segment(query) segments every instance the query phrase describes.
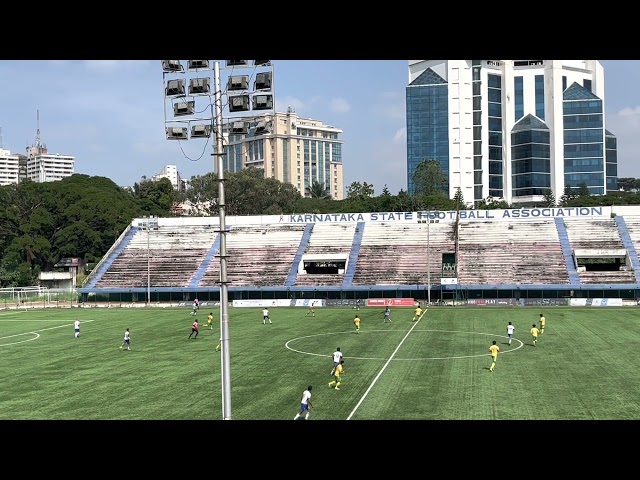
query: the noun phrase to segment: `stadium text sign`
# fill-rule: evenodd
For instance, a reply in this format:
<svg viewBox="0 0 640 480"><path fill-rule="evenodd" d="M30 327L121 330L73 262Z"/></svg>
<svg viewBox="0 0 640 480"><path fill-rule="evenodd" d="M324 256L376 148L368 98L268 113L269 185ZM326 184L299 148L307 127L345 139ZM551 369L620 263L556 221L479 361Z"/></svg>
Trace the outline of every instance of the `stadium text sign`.
<svg viewBox="0 0 640 480"><path fill-rule="evenodd" d="M459 217L461 221L484 220L511 220L516 219L581 217L586 218L598 218L611 216L609 210L601 207L571 207L504 209L490 210L460 210ZM418 212L373 212L369 213L331 214L303 214L281 215L278 223L314 223L321 222L332 223L383 222L414 222L418 220ZM442 221L456 221L457 211L431 211L432 215Z"/></svg>
<svg viewBox="0 0 640 480"><path fill-rule="evenodd" d="M367 306L414 306L415 302L413 298L390 298L386 299L382 298L371 298L367 300Z"/></svg>

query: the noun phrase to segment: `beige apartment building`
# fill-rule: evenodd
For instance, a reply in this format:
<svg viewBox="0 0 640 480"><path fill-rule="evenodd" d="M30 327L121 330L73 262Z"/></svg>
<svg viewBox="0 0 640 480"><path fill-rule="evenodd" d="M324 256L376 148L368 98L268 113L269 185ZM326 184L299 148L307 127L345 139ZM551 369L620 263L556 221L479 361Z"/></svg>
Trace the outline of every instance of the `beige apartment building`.
<svg viewBox="0 0 640 480"><path fill-rule="evenodd" d="M341 130L317 120L300 118L290 106L286 113L272 113L246 119L230 120L225 124L225 150L227 154L224 159L225 171L236 172L252 166L263 169L267 178L274 178L285 183L290 183L303 195L308 196L308 190L314 182L322 183L333 200L342 200L344 196L342 153L343 140L340 139Z"/></svg>

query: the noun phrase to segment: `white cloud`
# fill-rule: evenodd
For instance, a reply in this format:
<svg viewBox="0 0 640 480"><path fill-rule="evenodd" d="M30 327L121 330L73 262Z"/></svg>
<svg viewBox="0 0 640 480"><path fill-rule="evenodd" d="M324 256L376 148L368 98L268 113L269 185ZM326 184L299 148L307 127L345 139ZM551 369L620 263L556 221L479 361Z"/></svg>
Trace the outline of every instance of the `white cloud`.
<svg viewBox="0 0 640 480"><path fill-rule="evenodd" d="M640 106L634 107L627 107L615 113L608 113L606 116L606 129L616 136L617 140L618 177L627 177L640 178L640 141Z"/></svg>
<svg viewBox="0 0 640 480"><path fill-rule="evenodd" d="M393 138L393 142L397 144L401 143L406 145L406 127L401 127L403 128L398 129L394 135Z"/></svg>
<svg viewBox="0 0 640 480"><path fill-rule="evenodd" d="M337 98L333 98L330 102L329 107L332 112L337 113L345 113L351 110L351 106L348 101L343 98L339 97Z"/></svg>
<svg viewBox="0 0 640 480"><path fill-rule="evenodd" d="M98 73L110 73L127 68L131 68L147 66L150 64L150 60L85 60L85 66L87 70Z"/></svg>

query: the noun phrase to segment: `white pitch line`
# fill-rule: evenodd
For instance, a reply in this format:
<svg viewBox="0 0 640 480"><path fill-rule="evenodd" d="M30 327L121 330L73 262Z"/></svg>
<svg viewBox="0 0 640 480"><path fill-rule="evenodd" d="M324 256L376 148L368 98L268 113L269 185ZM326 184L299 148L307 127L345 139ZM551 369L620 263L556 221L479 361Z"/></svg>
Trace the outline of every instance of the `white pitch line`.
<svg viewBox="0 0 640 480"><path fill-rule="evenodd" d="M35 330L23 333L10 335L6 336L0 337L0 340L8 339L11 338L25 335L36 334L36 333L61 328L71 327L75 324L68 324L66 325L61 325L53 327L46 328L38 330ZM92 322L95 320L84 320L84 323Z"/></svg>
<svg viewBox="0 0 640 480"><path fill-rule="evenodd" d="M380 371L373 380L371 384L367 389L352 411L349 415L346 420L350 420L353 416L359 407L363 402L389 364L390 364L396 354L404 342L412 332L418 324L421 319L426 313L426 308L425 310L408 332L405 335L389 358Z"/></svg>

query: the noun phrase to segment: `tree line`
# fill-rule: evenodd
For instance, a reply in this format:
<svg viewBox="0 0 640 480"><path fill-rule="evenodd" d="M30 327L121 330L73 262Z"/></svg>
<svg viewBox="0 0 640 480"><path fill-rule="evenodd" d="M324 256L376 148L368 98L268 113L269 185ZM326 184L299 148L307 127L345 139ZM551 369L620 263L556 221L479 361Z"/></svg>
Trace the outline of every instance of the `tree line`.
<svg viewBox="0 0 640 480"><path fill-rule="evenodd" d="M178 206L188 201L195 207L192 216L218 216L218 179L214 173L191 177L189 190L182 193L175 191L168 179L142 180L131 188L121 188L108 178L78 174L55 182L37 183L30 181L0 187L0 287L37 285L40 271L51 271L57 262L66 257L78 257L90 266L96 265L134 218L152 215L167 217L181 215ZM353 182L347 187L345 200L333 200L324 184L316 182L307 187L304 197L290 184L264 177L263 171L252 167L236 173L225 173L226 215L273 215L303 213L405 212L409 211L466 209L467 203L459 189L452 199L448 197L446 186L447 178L436 160L426 160L417 167L414 177L415 195L402 190L393 196L385 185L377 196L374 186L365 182ZM626 190L593 197L584 185L576 189L567 189L558 200L550 190L541 206L640 205L639 180L621 178L618 183ZM475 206L479 209L504 209L513 207L505 202L485 199Z"/></svg>

